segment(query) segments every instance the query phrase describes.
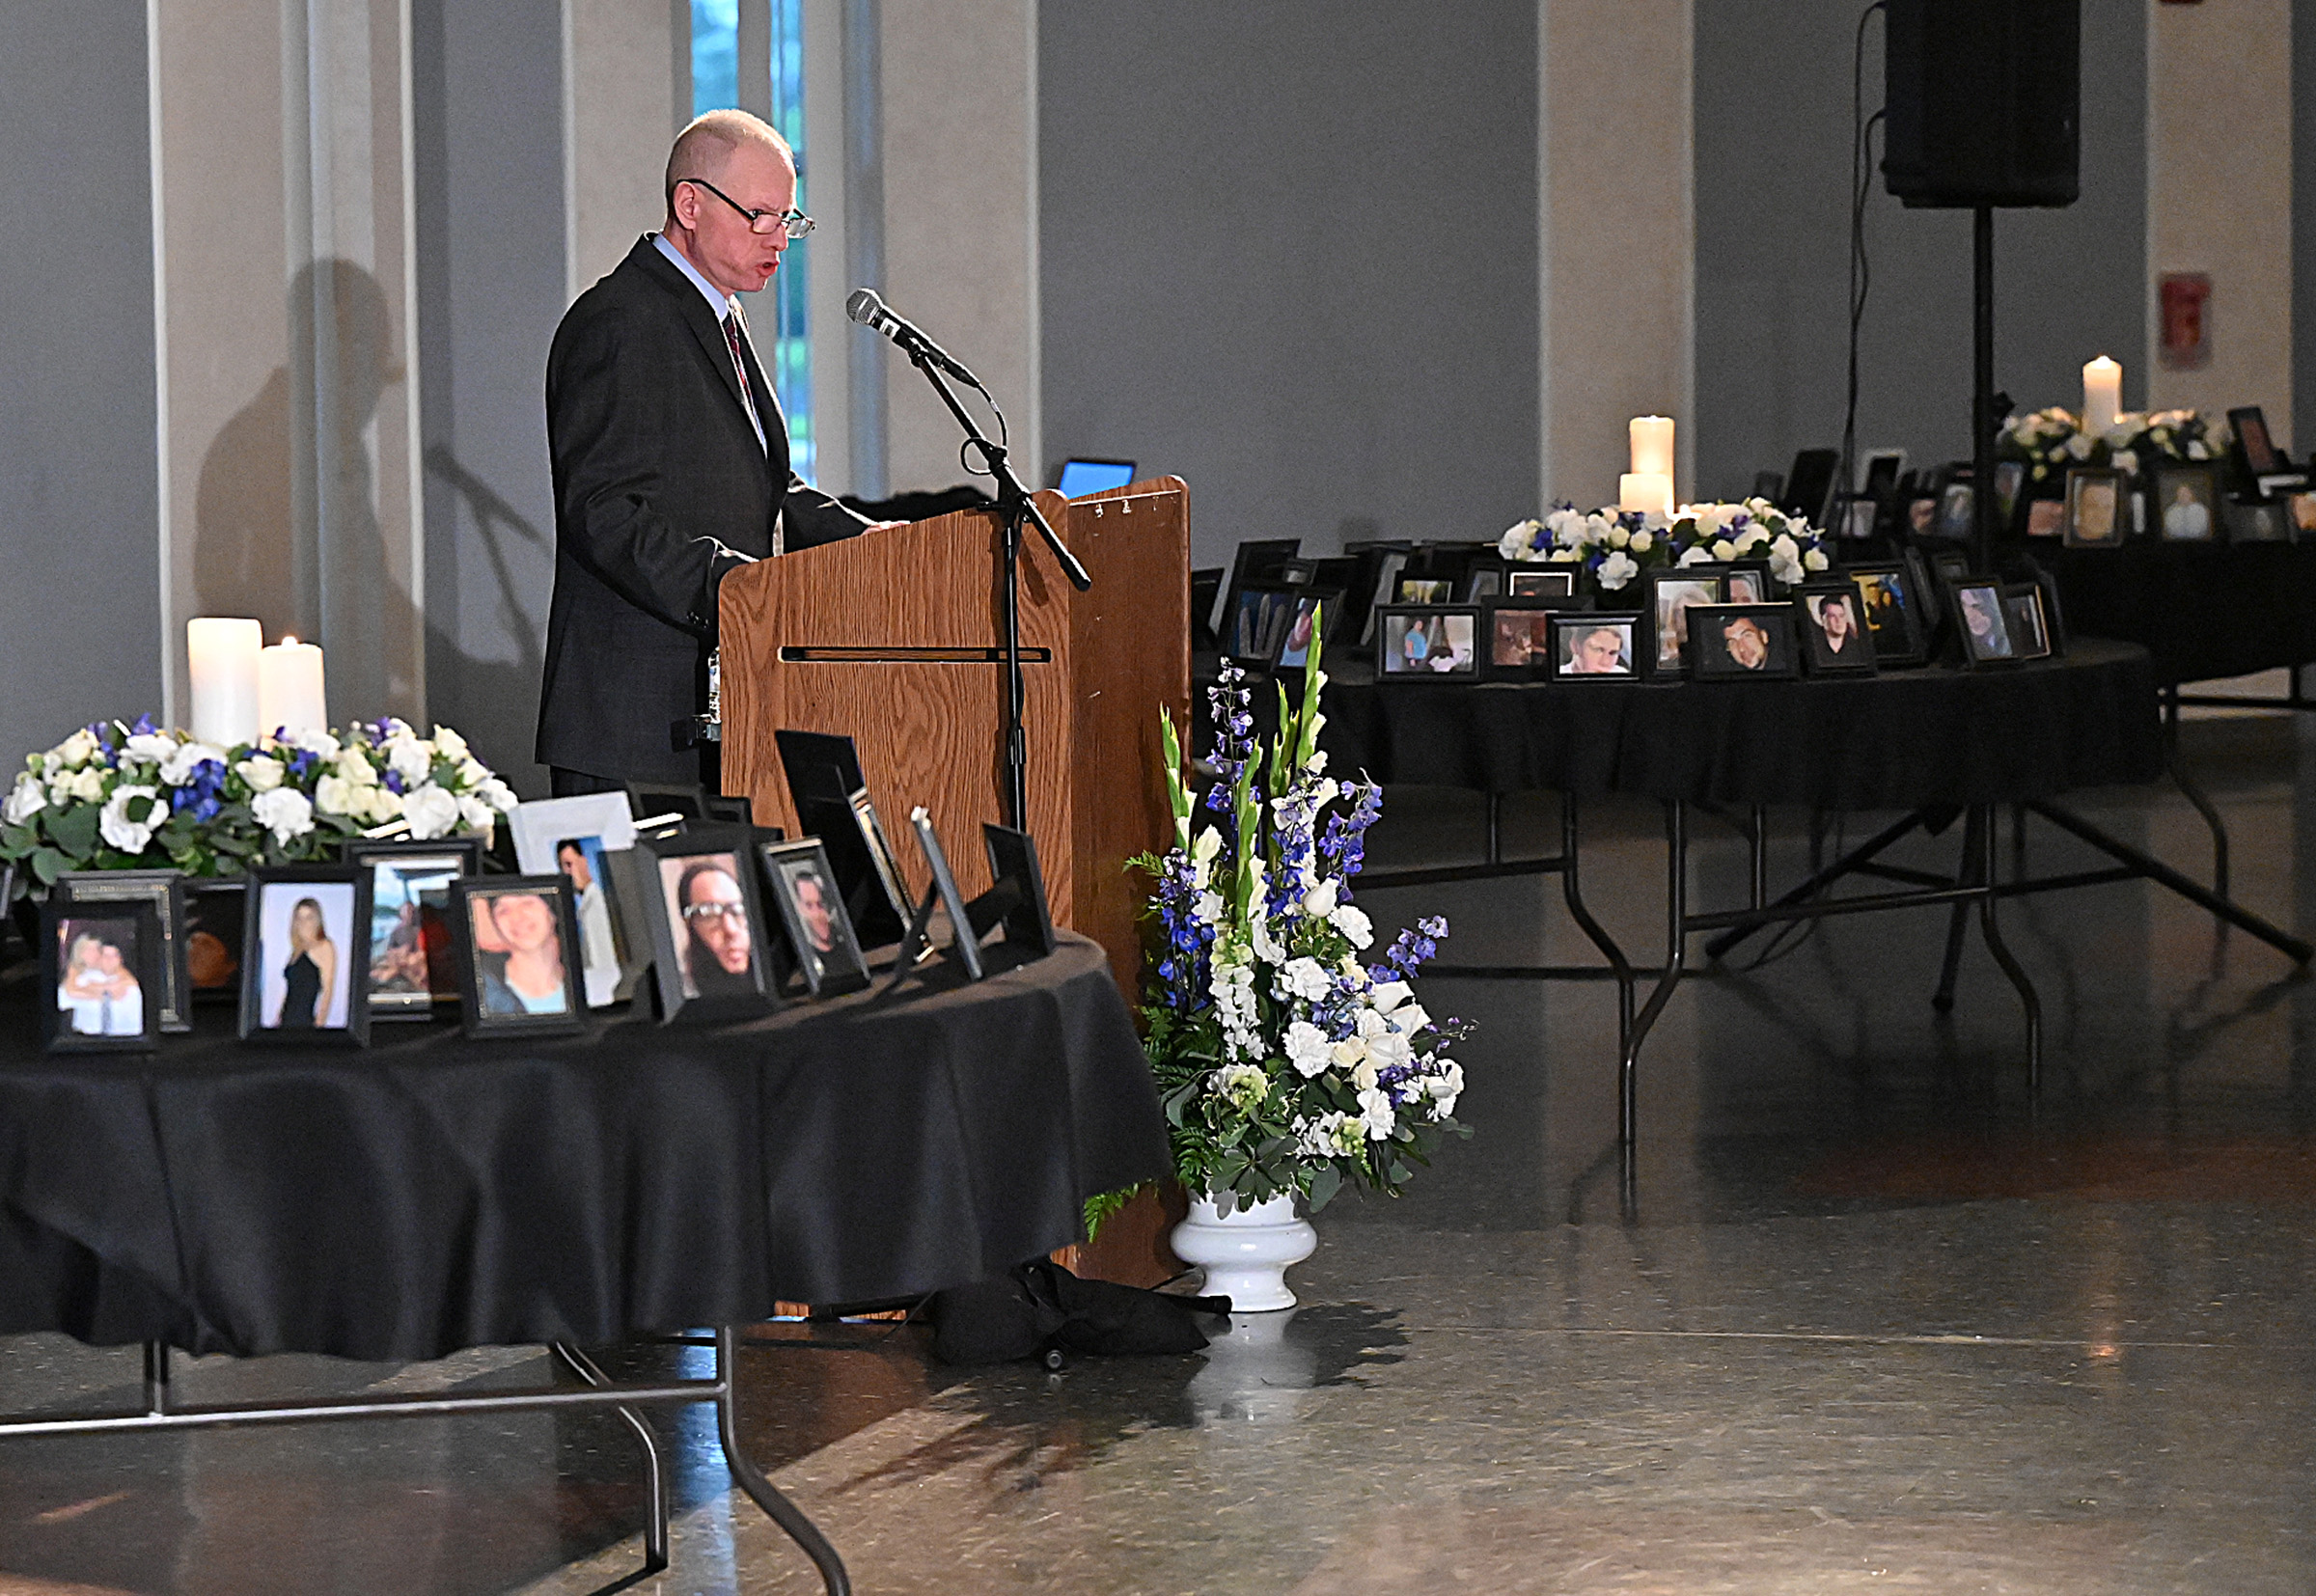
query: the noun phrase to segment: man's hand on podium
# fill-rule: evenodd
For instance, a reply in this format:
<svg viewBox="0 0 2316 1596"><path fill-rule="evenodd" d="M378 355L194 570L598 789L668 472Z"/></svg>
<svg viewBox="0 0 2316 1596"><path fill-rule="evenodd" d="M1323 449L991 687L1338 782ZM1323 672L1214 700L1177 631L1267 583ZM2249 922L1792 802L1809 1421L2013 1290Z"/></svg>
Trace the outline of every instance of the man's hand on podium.
<svg viewBox="0 0 2316 1596"><path fill-rule="evenodd" d="M897 529L910 523L898 520L889 520L869 523L862 529L863 535L867 534Z"/></svg>

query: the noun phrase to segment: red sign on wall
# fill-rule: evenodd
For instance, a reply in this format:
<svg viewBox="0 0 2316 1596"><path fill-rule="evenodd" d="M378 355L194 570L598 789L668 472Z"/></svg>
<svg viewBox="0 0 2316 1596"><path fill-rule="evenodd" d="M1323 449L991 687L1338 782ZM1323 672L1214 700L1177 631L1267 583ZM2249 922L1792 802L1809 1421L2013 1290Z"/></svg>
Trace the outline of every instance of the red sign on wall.
<svg viewBox="0 0 2316 1596"><path fill-rule="evenodd" d="M2208 273L2165 273L2159 276L2159 303L2161 314L2161 333L2158 355L2161 366L2173 370L2198 370L2208 365L2211 357L2209 303L2213 287Z"/></svg>

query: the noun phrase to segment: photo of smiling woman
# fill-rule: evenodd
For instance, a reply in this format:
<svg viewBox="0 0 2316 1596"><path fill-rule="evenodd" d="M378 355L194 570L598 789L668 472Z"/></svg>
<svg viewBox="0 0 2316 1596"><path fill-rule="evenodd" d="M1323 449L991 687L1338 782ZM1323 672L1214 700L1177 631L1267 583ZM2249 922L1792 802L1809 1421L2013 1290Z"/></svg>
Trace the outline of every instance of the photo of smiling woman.
<svg viewBox="0 0 2316 1596"><path fill-rule="evenodd" d="M261 901L260 1023L264 1029L293 1031L345 1028L347 1021L347 999L344 953L353 909L353 888L343 883L265 883Z"/></svg>
<svg viewBox="0 0 2316 1596"><path fill-rule="evenodd" d="M482 1011L493 1016L558 1015L571 1011L557 904L546 894L533 891L471 894L468 900L477 957L477 981Z"/></svg>

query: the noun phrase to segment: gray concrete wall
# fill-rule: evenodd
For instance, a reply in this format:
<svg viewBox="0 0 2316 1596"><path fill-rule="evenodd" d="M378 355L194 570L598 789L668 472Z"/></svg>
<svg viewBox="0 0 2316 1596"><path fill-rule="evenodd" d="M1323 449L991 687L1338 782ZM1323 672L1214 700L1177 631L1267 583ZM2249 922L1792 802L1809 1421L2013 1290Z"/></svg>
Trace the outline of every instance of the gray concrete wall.
<svg viewBox="0 0 2316 1596"><path fill-rule="evenodd" d="M11 221L0 246L0 480L8 493L0 524L0 761L12 769L24 753L52 745L76 725L100 716L160 715L162 707L153 308L145 14L141 6L13 7L0 58L0 210Z"/></svg>
<svg viewBox="0 0 2316 1596"><path fill-rule="evenodd" d="M1333 550L1343 536L1483 537L1532 511L1538 477L1537 7L1530 0L1413 8L1388 0L1282 0L1252 8L1171 0L1039 8L1043 462L1048 474L1070 454L1129 457L1191 482L1195 562L1219 564L1241 538L1300 535L1307 550Z"/></svg>
<svg viewBox="0 0 2316 1596"><path fill-rule="evenodd" d="M1797 449L1839 444L1844 392L1852 42L1861 7L1851 0L1696 0L1696 461L1698 495L1724 498L1748 489L1756 469L1785 470ZM2146 7L2142 0L2082 0L2082 198L2065 210L2004 210L1997 214L1997 383L2024 408L2081 403L2081 364L2104 350L2126 364L2126 404L2144 402L2142 294L2146 205ZM1875 181L1867 221L1873 282L1861 343L1860 448L1905 447L1912 464L1967 457L1971 390L1971 222L1968 211L1903 210ZM1864 107L1868 115L1882 103L1882 24L1867 31Z"/></svg>

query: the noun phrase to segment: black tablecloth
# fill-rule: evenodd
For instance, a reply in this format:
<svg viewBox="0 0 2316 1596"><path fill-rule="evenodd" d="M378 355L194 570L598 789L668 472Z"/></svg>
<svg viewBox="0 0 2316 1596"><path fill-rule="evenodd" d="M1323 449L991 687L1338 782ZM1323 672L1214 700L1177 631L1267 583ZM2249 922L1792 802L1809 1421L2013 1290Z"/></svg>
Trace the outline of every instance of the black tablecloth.
<svg viewBox="0 0 2316 1596"><path fill-rule="evenodd" d="M1386 784L1438 784L1498 793L1548 788L1589 797L1615 792L1692 802L1804 804L1833 809L1887 809L2046 797L2074 786L2149 781L2162 771L2161 725L2149 653L2127 644L2080 639L2065 658L2001 670L1897 669L1873 677L1828 677L1761 682L1377 683L1365 667L1346 664L1325 690L1322 743L1338 777L1362 771Z"/></svg>
<svg viewBox="0 0 2316 1596"><path fill-rule="evenodd" d="M199 1353L317 1352L385 1361L436 1357L465 1346L564 1340L595 1345L633 1332L762 1320L780 1300L835 1303L911 1295L987 1275L1077 1239L1084 1197L1162 1174L1170 1167L1162 1119L1128 1013L1097 945L1068 936L1056 955L971 986L859 995L732 1028L680 1031L633 1020L595 1022L582 1037L474 1042L449 1025L375 1027L369 1051L259 1047L233 1040L230 1011L202 1011L200 1034L166 1038L157 1056L40 1054L33 983L22 968L0 985L0 1333L58 1329L100 1345L159 1338Z"/></svg>
<svg viewBox="0 0 2316 1596"><path fill-rule="evenodd" d="M2112 551L2037 546L2032 552L2055 575L2067 624L2075 634L2132 640L2151 650L2157 680L2163 684L2213 679L2316 661L2316 545L2270 542L2224 545L2136 539Z"/></svg>

